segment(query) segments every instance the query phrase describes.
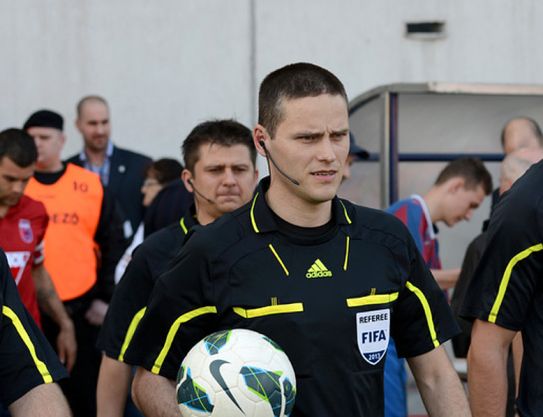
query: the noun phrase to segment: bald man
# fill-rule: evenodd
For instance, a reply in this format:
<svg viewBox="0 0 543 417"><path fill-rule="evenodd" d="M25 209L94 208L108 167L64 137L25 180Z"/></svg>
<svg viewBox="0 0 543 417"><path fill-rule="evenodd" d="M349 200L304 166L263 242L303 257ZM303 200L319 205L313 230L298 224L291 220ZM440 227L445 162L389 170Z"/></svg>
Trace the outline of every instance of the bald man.
<svg viewBox="0 0 543 417"><path fill-rule="evenodd" d="M509 120L502 130L501 136L501 140L503 151L507 155L517 150L522 148L543 147L543 134L537 122L531 118L525 117L519 117Z"/></svg>
<svg viewBox="0 0 543 417"><path fill-rule="evenodd" d="M507 155L503 161L501 166L500 177L500 187L499 185L500 195L509 190L515 181L525 173L531 165L540 161L543 157L543 148L537 147L532 147L530 148L521 148Z"/></svg>
<svg viewBox="0 0 543 417"><path fill-rule="evenodd" d="M507 155L520 149L527 148L543 148L543 134L539 125L534 119L527 117L515 117L517 118L510 119L504 126L501 132L501 143L504 154ZM499 188L497 188L492 192L491 211L491 215L499 200L500 194Z"/></svg>

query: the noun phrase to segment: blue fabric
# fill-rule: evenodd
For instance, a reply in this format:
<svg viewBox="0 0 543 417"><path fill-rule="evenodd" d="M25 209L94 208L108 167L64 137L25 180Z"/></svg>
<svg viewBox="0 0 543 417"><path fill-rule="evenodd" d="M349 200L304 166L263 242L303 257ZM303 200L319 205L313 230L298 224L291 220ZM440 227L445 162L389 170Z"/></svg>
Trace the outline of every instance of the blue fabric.
<svg viewBox="0 0 543 417"><path fill-rule="evenodd" d="M384 393L385 417L407 417L407 399L406 390L407 374L405 368L405 359L398 357L394 341L390 339L385 361L384 374Z"/></svg>

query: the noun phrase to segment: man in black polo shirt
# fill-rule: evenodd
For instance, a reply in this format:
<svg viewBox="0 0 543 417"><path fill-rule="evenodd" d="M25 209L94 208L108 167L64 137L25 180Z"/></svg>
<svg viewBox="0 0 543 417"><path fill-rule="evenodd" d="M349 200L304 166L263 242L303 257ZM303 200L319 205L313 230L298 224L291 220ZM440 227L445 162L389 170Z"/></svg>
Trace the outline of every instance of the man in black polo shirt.
<svg viewBox="0 0 543 417"><path fill-rule="evenodd" d="M362 417L383 415L383 360L390 335L395 338L400 356L407 356L431 416L469 416L468 405L459 380L441 344L458 331L443 294L425 266L409 233L402 223L384 212L360 207L335 197L349 150L347 97L342 83L327 70L311 64L300 63L286 66L269 74L261 84L259 99L259 122L252 133L257 150L270 161L270 176L262 181L249 204L194 232L172 267L157 282L145 315L127 353L128 360L140 364L133 387L136 402L146 416L178 416L173 382L184 355L194 343L215 330L229 328L249 328L267 335L282 347L292 362L297 377L297 395L292 417Z"/></svg>
<svg viewBox="0 0 543 417"><path fill-rule="evenodd" d="M250 129L233 120L217 120L204 122L198 125L189 133L182 146L185 166L182 176L187 189L191 191L197 190L194 196L195 206L181 216L179 221L153 234L139 246L116 289L99 337L98 346L104 353L101 365L97 391L97 406L98 416L122 416L130 382L131 367L124 363L124 355L130 343L133 333L145 311L145 307L157 278L180 251L188 231L196 224L208 224L223 214L238 208L249 201L254 190L258 176L256 168L256 150L253 144Z"/></svg>
<svg viewBox="0 0 543 417"><path fill-rule="evenodd" d="M69 417L71 414L67 403L55 381L66 377L67 373L60 363L54 352L24 307L19 297L15 282L11 275L5 254L0 248L0 399L0 403L7 406L13 417L24 417L28 416L45 417ZM3 410L0 405L0 415Z"/></svg>
<svg viewBox="0 0 543 417"><path fill-rule="evenodd" d="M486 248L467 290L461 315L475 320L473 324L470 349L468 355L468 376L471 406L475 416L505 416L507 392L506 364L510 344L517 331L521 331L524 348L517 405L518 414L523 417L541 416L543 408L543 386L540 381L543 377L543 289L542 281L543 271L543 186L543 162L539 162L528 170L501 198L492 215L487 233Z"/></svg>

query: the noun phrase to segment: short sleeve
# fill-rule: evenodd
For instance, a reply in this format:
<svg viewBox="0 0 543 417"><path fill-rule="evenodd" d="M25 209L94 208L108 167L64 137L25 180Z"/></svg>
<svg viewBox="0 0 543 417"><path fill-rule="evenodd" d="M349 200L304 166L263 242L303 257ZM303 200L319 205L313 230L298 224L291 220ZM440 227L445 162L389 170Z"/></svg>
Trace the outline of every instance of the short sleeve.
<svg viewBox="0 0 543 417"><path fill-rule="evenodd" d="M391 327L392 336L395 340L399 356L406 357L416 356L432 350L459 333L459 328L453 316L444 294L437 284L433 276L424 263L422 257L412 241L408 239L407 252L410 260L405 285L393 307L393 313Z"/></svg>
<svg viewBox="0 0 543 417"><path fill-rule="evenodd" d="M467 292L461 315L469 319L478 319L494 323L510 330L517 331L521 329L533 302L533 295L541 284L540 274L543 269L543 249L541 220L543 215L541 199L529 208L526 204L522 207L512 206L498 205L489 225L487 245Z"/></svg>
<svg viewBox="0 0 543 417"><path fill-rule="evenodd" d="M20 301L14 281L10 274L4 253L0 251L0 276L2 307L0 326L0 401L7 406L36 386L46 383L51 383L67 376L66 372L60 363L54 352Z"/></svg>
<svg viewBox="0 0 543 417"><path fill-rule="evenodd" d="M97 347L109 357L123 362L124 352L131 341L132 336L144 313L150 295L154 286L153 276L146 259L149 255L145 247L140 246L134 250L133 256L115 290L105 319L98 338Z"/></svg>
<svg viewBox="0 0 543 417"><path fill-rule="evenodd" d="M46 212L45 208L42 203L39 203L41 207L39 219L36 222L36 244L33 255L33 262L34 266L41 265L44 261L44 238L47 227L49 222L49 218Z"/></svg>
<svg viewBox="0 0 543 417"><path fill-rule="evenodd" d="M192 345L209 333L209 329L216 317L217 309L211 297L210 268L203 245L199 244L196 233L185 245L169 270L159 277L156 283L144 316L125 355L125 361L131 364L140 366L173 380L184 357Z"/></svg>

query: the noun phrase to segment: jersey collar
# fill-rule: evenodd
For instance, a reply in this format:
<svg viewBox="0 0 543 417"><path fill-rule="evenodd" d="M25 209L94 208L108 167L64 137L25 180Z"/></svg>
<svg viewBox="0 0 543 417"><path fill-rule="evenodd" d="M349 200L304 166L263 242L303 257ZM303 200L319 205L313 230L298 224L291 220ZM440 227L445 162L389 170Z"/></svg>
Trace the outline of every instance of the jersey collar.
<svg viewBox="0 0 543 417"><path fill-rule="evenodd" d="M264 233L278 230L278 226L274 218L272 210L268 205L265 198L265 194L270 185L270 178L269 176L262 179L256 189L250 204L250 218L253 231L257 233ZM332 199L332 211L335 224L340 225L346 225L352 223L351 219L343 202L337 196Z"/></svg>
<svg viewBox="0 0 543 417"><path fill-rule="evenodd" d="M180 218L179 223L179 224L183 231L185 235L191 230L193 226L198 225L199 225L196 215L196 212L194 202L184 213L182 217Z"/></svg>
<svg viewBox="0 0 543 417"><path fill-rule="evenodd" d="M421 207L425 217L427 225L428 225L427 230L428 237L432 240L436 239L437 228L432 222L431 216L427 205L425 201L419 194L414 194L409 197L415 200L419 203Z"/></svg>

